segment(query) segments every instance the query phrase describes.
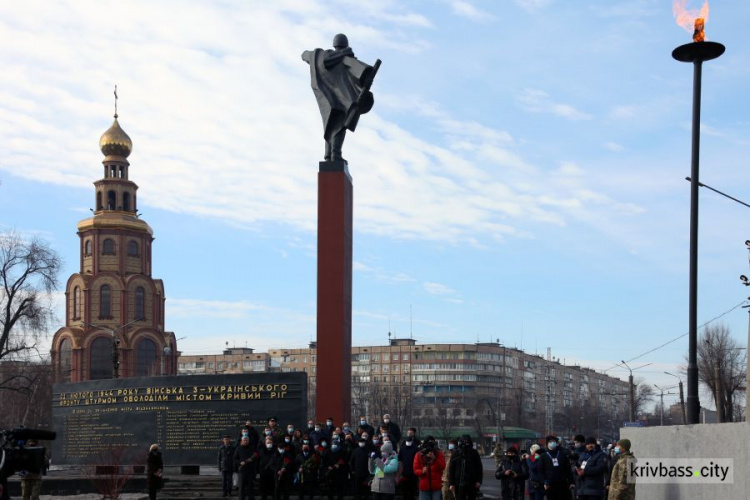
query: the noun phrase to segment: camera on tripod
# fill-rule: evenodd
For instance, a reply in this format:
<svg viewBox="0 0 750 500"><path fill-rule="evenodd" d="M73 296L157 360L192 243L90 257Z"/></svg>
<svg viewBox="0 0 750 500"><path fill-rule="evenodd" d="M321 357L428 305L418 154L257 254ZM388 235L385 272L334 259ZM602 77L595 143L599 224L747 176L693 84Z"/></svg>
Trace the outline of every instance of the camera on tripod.
<svg viewBox="0 0 750 500"><path fill-rule="evenodd" d="M45 466L46 452L45 448L41 446L28 446L26 442L32 440L53 440L57 437L55 432L42 430L30 429L20 427L9 430L0 430L0 478L5 479L19 471L25 471L33 473L40 473Z"/></svg>

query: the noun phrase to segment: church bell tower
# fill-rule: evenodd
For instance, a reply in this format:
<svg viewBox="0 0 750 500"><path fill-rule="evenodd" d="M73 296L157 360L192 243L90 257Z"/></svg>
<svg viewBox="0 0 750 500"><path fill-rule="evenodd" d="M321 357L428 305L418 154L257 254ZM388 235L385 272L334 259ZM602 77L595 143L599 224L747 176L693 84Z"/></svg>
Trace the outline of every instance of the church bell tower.
<svg viewBox="0 0 750 500"><path fill-rule="evenodd" d="M58 381L69 382L124 377L170 375L176 374L176 341L174 333L165 331L164 303L165 299L163 281L152 277L152 245L154 240L152 228L140 217L137 208L137 186L129 177L129 156L132 150L132 141L121 127L115 112L113 125L100 137L99 145L103 156L103 177L95 182L93 216L80 221L77 226L80 243L80 270L68 278L65 295L66 311L65 326L54 334L51 353Z"/></svg>

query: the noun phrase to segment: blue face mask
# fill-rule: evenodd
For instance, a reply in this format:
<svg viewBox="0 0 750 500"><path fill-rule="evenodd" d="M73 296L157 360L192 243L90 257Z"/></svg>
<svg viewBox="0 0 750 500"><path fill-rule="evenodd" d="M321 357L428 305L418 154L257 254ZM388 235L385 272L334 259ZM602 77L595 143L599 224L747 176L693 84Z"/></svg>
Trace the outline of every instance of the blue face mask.
<svg viewBox="0 0 750 500"><path fill-rule="evenodd" d="M335 445L332 445L331 449L333 450L331 451L335 451L339 448L338 445L334 444Z"/></svg>
<svg viewBox="0 0 750 500"><path fill-rule="evenodd" d="M557 447L557 442L553 441L549 443L548 444L548 448L551 450L555 450Z"/></svg>
<svg viewBox="0 0 750 500"><path fill-rule="evenodd" d="M455 445L451 443L451 444L448 445L448 449L450 450L454 450L455 449Z"/></svg>
<svg viewBox="0 0 750 500"><path fill-rule="evenodd" d="M325 448L327 447L327 443L326 442L322 442L321 445L324 449Z"/></svg>
<svg viewBox="0 0 750 500"><path fill-rule="evenodd" d="M616 454L620 454L621 453L621 449L620 446L616 446L614 449L614 450Z"/></svg>

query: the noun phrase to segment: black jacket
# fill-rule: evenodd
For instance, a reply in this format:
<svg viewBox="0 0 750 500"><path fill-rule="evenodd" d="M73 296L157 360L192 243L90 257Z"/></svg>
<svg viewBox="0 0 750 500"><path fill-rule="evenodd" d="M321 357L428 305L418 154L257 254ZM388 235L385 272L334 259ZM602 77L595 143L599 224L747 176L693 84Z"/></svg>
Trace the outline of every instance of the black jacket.
<svg viewBox="0 0 750 500"><path fill-rule="evenodd" d="M582 467L585 461L585 467L583 467L583 475L578 477L578 487L575 494L579 495L602 496L605 491L605 482L608 471L607 455L599 449L597 449L590 453L586 452L580 455L577 466Z"/></svg>
<svg viewBox="0 0 750 500"><path fill-rule="evenodd" d="M231 444L226 446L222 445L218 450L218 467L219 471L234 471L234 459L235 447Z"/></svg>
<svg viewBox="0 0 750 500"><path fill-rule="evenodd" d="M402 476L410 478L417 477L414 473L413 466L415 456L419 451L419 442L415 439L410 447L408 446L404 440L399 448L398 455L399 463L403 464Z"/></svg>
<svg viewBox="0 0 750 500"><path fill-rule="evenodd" d="M358 481L360 481L369 477L369 467L368 469L369 456L371 452L370 448L366 446L362 447L357 446L357 448L352 451L349 462L351 470Z"/></svg>
<svg viewBox="0 0 750 500"><path fill-rule="evenodd" d="M478 452L473 447L467 447L454 450L450 460L448 477L449 485L456 487L456 498L459 488L475 488L476 483L482 483L483 475L483 466Z"/></svg>
<svg viewBox="0 0 750 500"><path fill-rule="evenodd" d="M234 463L235 469L241 474L255 474L257 470L257 464L259 460L259 454L255 448L248 446L247 447L239 446L235 449L234 458Z"/></svg>
<svg viewBox="0 0 750 500"><path fill-rule="evenodd" d="M566 485L573 484L573 475L569 458L566 452L559 448L554 451L547 450L541 454L542 463L545 477L544 484L549 485L553 483L565 483Z"/></svg>

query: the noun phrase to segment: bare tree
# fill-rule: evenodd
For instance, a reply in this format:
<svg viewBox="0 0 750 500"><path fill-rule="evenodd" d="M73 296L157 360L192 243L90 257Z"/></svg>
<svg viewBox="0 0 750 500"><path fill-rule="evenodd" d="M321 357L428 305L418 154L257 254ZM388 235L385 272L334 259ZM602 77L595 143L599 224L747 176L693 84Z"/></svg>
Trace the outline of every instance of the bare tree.
<svg viewBox="0 0 750 500"><path fill-rule="evenodd" d="M48 327L54 318L51 295L58 287L58 275L62 264L59 255L46 243L36 238L25 240L15 231L0 234L0 361L14 361L25 360L36 348L38 340L47 333ZM35 381L29 374L13 372L7 377L0 378L0 389L28 391Z"/></svg>
<svg viewBox="0 0 750 500"><path fill-rule="evenodd" d="M655 392L652 386L646 383L642 380L633 381L636 386L634 404L634 413L637 420L638 415L645 412L647 404L653 401L655 396Z"/></svg>
<svg viewBox="0 0 750 500"><path fill-rule="evenodd" d="M746 351L739 348L737 341L731 335L730 329L726 325L718 324L706 326L699 340L697 353L699 374L699 379L709 390L720 413L722 409L727 422L734 421L734 401L736 393L745 387L746 379Z"/></svg>
<svg viewBox="0 0 750 500"><path fill-rule="evenodd" d="M6 361L0 365L0 378L12 381L7 389L16 388L11 384L21 384L22 390L6 390L0 391L0 406L3 410L0 416L0 428L10 428L22 425L29 427L48 427L51 422L51 407L53 372L52 367L46 359L40 362L22 361Z"/></svg>

